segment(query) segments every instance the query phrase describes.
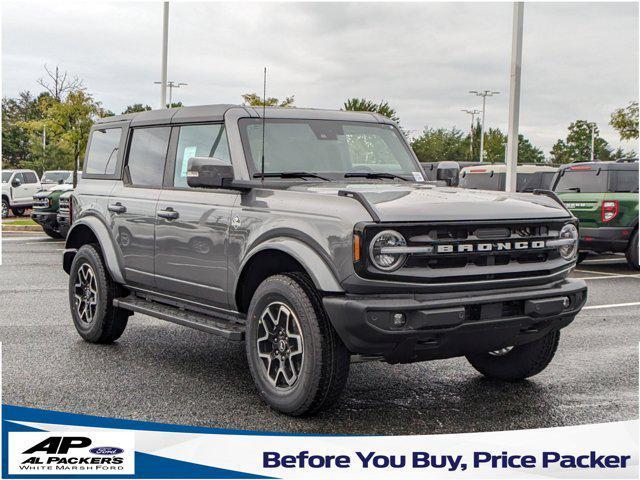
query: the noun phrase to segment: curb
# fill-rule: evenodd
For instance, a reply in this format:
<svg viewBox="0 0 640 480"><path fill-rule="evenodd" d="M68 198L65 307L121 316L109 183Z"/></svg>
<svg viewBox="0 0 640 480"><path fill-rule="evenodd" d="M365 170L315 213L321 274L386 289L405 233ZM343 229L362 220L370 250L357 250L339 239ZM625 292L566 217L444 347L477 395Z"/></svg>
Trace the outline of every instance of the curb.
<svg viewBox="0 0 640 480"><path fill-rule="evenodd" d="M42 231L42 227L38 225L12 225L2 224L2 232L38 232Z"/></svg>

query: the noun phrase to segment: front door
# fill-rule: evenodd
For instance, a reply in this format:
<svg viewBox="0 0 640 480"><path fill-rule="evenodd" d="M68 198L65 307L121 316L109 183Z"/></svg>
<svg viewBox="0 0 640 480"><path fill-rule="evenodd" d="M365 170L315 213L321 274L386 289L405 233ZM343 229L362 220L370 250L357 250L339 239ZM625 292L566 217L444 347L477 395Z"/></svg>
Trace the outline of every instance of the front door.
<svg viewBox="0 0 640 480"><path fill-rule="evenodd" d="M155 270L157 287L165 292L193 298L218 307L228 307L227 292L227 246L232 210L239 197L238 192L222 189L195 189L188 187L186 179L188 160L193 157L210 156L231 163L225 130L222 124L186 125L176 129L169 156L165 178L165 188L159 197L156 233Z"/></svg>
<svg viewBox="0 0 640 480"><path fill-rule="evenodd" d="M108 208L111 219L112 236L122 252L127 283L150 287L155 287L154 270L155 230L158 199L162 188L164 169L171 127L147 127L132 129L129 143L128 154L125 160L124 182L119 182L109 197Z"/></svg>

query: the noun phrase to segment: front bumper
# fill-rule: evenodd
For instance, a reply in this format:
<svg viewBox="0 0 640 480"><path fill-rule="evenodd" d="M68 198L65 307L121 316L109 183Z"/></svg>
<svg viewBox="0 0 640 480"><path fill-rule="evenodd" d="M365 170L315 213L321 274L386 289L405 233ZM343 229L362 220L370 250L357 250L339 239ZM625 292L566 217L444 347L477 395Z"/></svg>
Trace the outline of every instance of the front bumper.
<svg viewBox="0 0 640 480"><path fill-rule="evenodd" d="M41 212L35 211L31 213L31 219L42 226L51 229L57 229L58 224L57 221L57 212Z"/></svg>
<svg viewBox="0 0 640 480"><path fill-rule="evenodd" d="M60 233L63 237L66 237L71 225L69 216L63 215L58 214L57 217L58 229Z"/></svg>
<svg viewBox="0 0 640 480"><path fill-rule="evenodd" d="M334 327L349 350L354 354L383 357L389 363L406 363L425 360L447 358L496 350L505 347L527 343L568 325L586 302L587 288L584 281L568 279L540 287L476 292L461 297L459 293L428 295L416 294L410 295L328 296L323 298L324 307ZM402 314L406 320L405 326L394 326L393 318L396 313ZM567 307L565 297L571 302Z"/></svg>
<svg viewBox="0 0 640 480"><path fill-rule="evenodd" d="M580 227L580 238L579 249L582 251L587 251L604 252L608 251L615 252L621 252L626 250L633 228L631 227L612 227L584 228Z"/></svg>

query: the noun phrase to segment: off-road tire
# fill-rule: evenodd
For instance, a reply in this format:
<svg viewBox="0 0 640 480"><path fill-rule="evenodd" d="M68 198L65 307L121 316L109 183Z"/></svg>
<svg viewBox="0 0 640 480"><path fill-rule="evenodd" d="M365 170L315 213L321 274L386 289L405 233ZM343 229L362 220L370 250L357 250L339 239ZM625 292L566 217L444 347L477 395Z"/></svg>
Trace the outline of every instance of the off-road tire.
<svg viewBox="0 0 640 480"><path fill-rule="evenodd" d="M258 390L265 402L277 411L293 416L311 415L329 406L336 401L346 384L350 365L350 354L333 328L323 308L320 296L310 279L304 274L295 272L271 276L262 282L253 295L248 311L246 337L246 353L251 374ZM284 303L297 317L303 339L304 357L301 370L295 383L286 391L279 390L270 382L258 352L257 344L259 327L259 319L267 307L274 302Z"/></svg>
<svg viewBox="0 0 640 480"><path fill-rule="evenodd" d="M54 239L60 239L64 237L56 230L45 227L43 227L43 230L45 234Z"/></svg>
<svg viewBox="0 0 640 480"><path fill-rule="evenodd" d="M75 255L71 267L69 277L69 299L71 312L75 327L82 338L88 342L101 344L112 343L122 335L126 327L130 311L114 307L112 300L124 294L121 286L112 280L106 268L98 247L91 244L82 246ZM91 322L87 322L81 319L76 307L76 284L78 280L78 272L84 264L88 264L95 276L97 295L95 314Z"/></svg>
<svg viewBox="0 0 640 480"><path fill-rule="evenodd" d="M468 355L467 359L475 369L487 378L512 382L522 380L542 372L549 364L553 358L558 346L560 335L560 331L554 331L533 342L516 346L510 351L503 355L494 355L487 353Z"/></svg>
<svg viewBox="0 0 640 480"><path fill-rule="evenodd" d="M631 269L636 271L640 270L639 257L639 243L638 230L636 230L633 235L627 247L625 254L628 264Z"/></svg>
<svg viewBox="0 0 640 480"><path fill-rule="evenodd" d="M579 264L583 262L589 255L589 252L579 252L577 258L577 264Z"/></svg>
<svg viewBox="0 0 640 480"><path fill-rule="evenodd" d="M11 209L11 210L14 215L14 216L19 217L23 216L25 212L26 209L25 208L15 207Z"/></svg>
<svg viewBox="0 0 640 480"><path fill-rule="evenodd" d="M2 209L1 214L3 219L4 218L8 217L8 216L10 209L9 203L7 199L6 198L2 198Z"/></svg>

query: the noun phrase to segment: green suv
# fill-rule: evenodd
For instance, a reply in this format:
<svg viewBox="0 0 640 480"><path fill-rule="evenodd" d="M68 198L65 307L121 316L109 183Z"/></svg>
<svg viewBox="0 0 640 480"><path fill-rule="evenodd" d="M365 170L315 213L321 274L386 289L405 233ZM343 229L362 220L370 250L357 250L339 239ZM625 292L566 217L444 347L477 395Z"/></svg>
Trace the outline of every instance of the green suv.
<svg viewBox="0 0 640 480"><path fill-rule="evenodd" d="M629 161L578 163L563 166L559 171L554 183L554 190L580 222L580 260L584 259L590 252L602 253L607 252L624 252L631 268L639 271L638 232L639 205L638 188L638 159Z"/></svg>

